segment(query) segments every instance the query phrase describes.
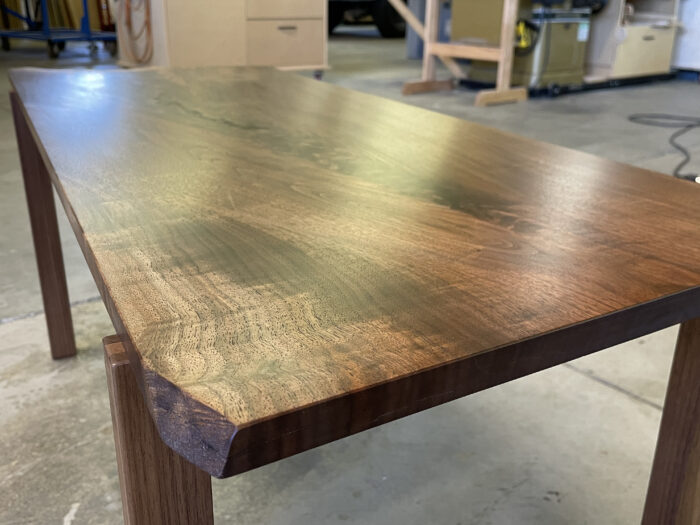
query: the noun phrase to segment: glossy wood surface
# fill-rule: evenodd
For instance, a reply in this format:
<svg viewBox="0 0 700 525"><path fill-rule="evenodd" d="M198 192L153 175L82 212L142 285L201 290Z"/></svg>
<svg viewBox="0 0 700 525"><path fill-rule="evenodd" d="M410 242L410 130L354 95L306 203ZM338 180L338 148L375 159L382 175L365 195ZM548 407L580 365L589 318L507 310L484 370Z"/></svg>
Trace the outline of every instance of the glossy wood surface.
<svg viewBox="0 0 700 525"><path fill-rule="evenodd" d="M167 444L215 476L228 476L341 437L700 315L700 187L668 177L304 78L265 69L224 69L52 72L16 69L10 74L115 325L129 353L158 429Z"/></svg>

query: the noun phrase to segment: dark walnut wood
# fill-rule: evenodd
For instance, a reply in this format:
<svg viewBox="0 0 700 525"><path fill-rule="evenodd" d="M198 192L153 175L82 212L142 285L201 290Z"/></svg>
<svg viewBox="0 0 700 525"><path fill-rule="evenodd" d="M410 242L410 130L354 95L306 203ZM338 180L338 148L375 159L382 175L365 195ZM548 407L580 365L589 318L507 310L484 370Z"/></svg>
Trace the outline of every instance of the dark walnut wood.
<svg viewBox="0 0 700 525"><path fill-rule="evenodd" d="M10 76L117 330L124 343L161 436L169 446L214 476L225 477L700 315L700 187L662 175L289 74L262 68L125 71L12 71Z"/></svg>
<svg viewBox="0 0 700 525"><path fill-rule="evenodd" d="M56 359L74 356L76 352L74 333L55 207L53 191L50 178L20 107L20 103L15 93L11 93L10 97L27 200L45 314L52 357Z"/></svg>
<svg viewBox="0 0 700 525"><path fill-rule="evenodd" d="M104 339L105 361L123 509L125 525L205 525L214 523L211 484L211 477L168 448L161 440L141 394L124 348L115 335Z"/></svg>
<svg viewBox="0 0 700 525"><path fill-rule="evenodd" d="M681 326L662 418L661 428L644 512L643 525L669 524L700 525L700 319L696 319Z"/></svg>

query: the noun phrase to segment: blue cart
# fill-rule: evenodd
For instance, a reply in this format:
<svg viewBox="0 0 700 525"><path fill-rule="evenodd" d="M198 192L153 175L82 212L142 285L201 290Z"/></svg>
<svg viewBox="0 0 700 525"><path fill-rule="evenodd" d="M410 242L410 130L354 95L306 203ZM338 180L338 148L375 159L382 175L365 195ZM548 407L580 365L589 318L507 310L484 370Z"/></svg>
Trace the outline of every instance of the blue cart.
<svg viewBox="0 0 700 525"><path fill-rule="evenodd" d="M112 56L116 56L117 50L116 32L104 31L95 31L91 30L89 21L87 0L82 0L83 14L80 21L80 29L54 28L50 27L49 16L48 0L40 0L40 18L38 22L36 10L33 18L28 8L26 16L11 9L6 6L4 0L0 4L0 8L4 24L9 27L9 16L14 17L24 22L27 26L27 30L0 30L0 35L3 50L9 50L9 38L16 38L46 41L50 58L57 58L68 41L87 41L93 43L101 40Z"/></svg>

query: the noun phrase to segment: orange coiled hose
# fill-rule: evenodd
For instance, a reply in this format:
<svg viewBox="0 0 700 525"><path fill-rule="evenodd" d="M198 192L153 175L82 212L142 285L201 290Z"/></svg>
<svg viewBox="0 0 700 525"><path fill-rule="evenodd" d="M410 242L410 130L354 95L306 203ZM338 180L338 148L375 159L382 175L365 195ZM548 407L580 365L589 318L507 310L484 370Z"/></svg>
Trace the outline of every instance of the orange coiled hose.
<svg viewBox="0 0 700 525"><path fill-rule="evenodd" d="M126 36L126 45L121 46L126 59L131 62L138 64L146 64L151 60L153 52L153 41L151 23L151 11L150 0L121 0L119 4L119 10L117 19L120 35ZM135 27L135 19L137 14L141 15L142 23L137 27Z"/></svg>

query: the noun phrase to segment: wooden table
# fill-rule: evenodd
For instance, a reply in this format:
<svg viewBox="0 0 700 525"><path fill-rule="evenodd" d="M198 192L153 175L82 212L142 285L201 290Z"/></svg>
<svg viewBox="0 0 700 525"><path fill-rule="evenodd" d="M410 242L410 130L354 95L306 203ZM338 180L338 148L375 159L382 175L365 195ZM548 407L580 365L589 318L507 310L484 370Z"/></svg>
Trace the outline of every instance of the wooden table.
<svg viewBox="0 0 700 525"><path fill-rule="evenodd" d="M127 523L212 522L210 476L226 477L681 322L681 327L644 516L644 524L700 524L700 195L700 187L673 178L308 79L264 69L227 68L137 71L11 71L12 101L53 355L57 358L76 353L50 183L56 188L119 335L105 340L115 436Z"/></svg>

